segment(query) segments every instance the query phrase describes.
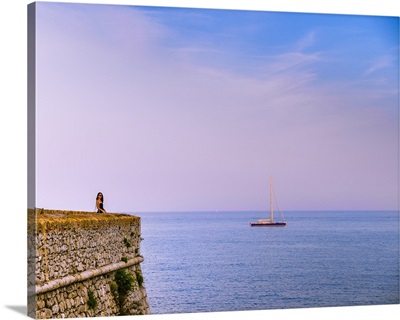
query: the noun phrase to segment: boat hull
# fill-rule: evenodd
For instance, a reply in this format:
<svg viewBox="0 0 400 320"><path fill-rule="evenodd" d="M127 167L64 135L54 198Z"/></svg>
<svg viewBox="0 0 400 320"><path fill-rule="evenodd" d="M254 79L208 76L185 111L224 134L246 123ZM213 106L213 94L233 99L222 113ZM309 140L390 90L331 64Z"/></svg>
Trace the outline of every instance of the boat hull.
<svg viewBox="0 0 400 320"><path fill-rule="evenodd" d="M270 222L264 223L250 222L250 226L253 227L284 227L286 226L286 222Z"/></svg>

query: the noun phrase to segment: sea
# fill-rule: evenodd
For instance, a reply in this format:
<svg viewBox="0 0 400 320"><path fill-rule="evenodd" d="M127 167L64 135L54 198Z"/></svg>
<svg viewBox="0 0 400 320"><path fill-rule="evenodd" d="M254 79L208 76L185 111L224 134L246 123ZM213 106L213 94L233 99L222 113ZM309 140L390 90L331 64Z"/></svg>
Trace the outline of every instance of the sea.
<svg viewBox="0 0 400 320"><path fill-rule="evenodd" d="M142 218L141 251L144 261L141 265L144 276L146 289L152 314L162 314L297 308L399 304L399 211L295 211L285 212L286 227L250 227L249 222L268 216L267 212L152 212L134 213Z"/></svg>

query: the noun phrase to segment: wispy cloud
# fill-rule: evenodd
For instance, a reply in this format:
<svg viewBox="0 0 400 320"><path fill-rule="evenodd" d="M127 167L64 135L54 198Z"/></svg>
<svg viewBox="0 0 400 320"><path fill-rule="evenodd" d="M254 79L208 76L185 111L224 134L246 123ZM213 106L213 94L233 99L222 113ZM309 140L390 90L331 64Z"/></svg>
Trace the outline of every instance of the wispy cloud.
<svg viewBox="0 0 400 320"><path fill-rule="evenodd" d="M315 53L307 54L299 52L288 52L284 53L274 56L272 56L266 59L267 63L267 69L269 69L272 74L277 73L292 71L295 69L304 68L309 66L313 63L320 60L320 53Z"/></svg>
<svg viewBox="0 0 400 320"><path fill-rule="evenodd" d="M295 46L296 51L301 52L313 46L316 42L316 32L314 31L310 31L302 38L298 40Z"/></svg>
<svg viewBox="0 0 400 320"><path fill-rule="evenodd" d="M376 59L372 62L370 66L364 73L365 76L367 76L377 72L378 71L388 68L393 67L393 63L394 61L393 56L388 55L384 55Z"/></svg>

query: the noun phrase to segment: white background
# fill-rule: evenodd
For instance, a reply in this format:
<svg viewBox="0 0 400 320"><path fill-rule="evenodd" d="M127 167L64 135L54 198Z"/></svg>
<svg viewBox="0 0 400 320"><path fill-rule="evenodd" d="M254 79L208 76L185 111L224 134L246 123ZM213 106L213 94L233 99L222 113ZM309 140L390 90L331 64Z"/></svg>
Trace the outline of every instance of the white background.
<svg viewBox="0 0 400 320"><path fill-rule="evenodd" d="M27 160L27 147L26 140L27 116L26 112L27 100L26 84L27 62L27 22L26 15L28 0L1 0L0 5L0 38L1 44L0 77L0 186L1 242L1 283L0 319L21 319L26 317L26 256ZM362 0L336 0L332 1L310 0L265 0L261 1L251 0L180 0L149 1L125 0L92 1L88 0L79 2L93 3L127 4L198 7L300 12L333 13L396 16L400 16L400 6L393 0L368 1ZM144 316L139 319L218 319L293 319L338 319L342 318L373 319L397 319L400 314L400 304L389 306L376 306L282 310L235 312L153 316ZM116 316L106 319L122 319ZM63 0L63 2L78 2L78 1Z"/></svg>

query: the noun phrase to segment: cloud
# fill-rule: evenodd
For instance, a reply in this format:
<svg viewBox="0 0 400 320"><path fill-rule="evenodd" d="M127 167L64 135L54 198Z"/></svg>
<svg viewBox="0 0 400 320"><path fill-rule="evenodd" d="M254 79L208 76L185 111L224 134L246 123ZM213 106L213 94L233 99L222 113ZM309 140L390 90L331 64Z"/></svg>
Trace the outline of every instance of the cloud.
<svg viewBox="0 0 400 320"><path fill-rule="evenodd" d="M385 55L378 58L373 62L372 62L370 66L364 73L365 76L367 76L377 72L378 71L388 68L393 67L393 63L394 61L392 56L388 55Z"/></svg>
<svg viewBox="0 0 400 320"><path fill-rule="evenodd" d="M302 38L297 41L297 43L295 43L295 47L297 52L301 52L313 46L316 42L316 32L314 31L310 31Z"/></svg>
<svg viewBox="0 0 400 320"><path fill-rule="evenodd" d="M312 64L320 60L320 53L314 53L308 54L297 52L287 52L266 58L266 62L263 68L269 74L273 75L279 73L287 72L287 73L291 72L295 73L297 69L308 74L310 73L309 70L312 70Z"/></svg>

